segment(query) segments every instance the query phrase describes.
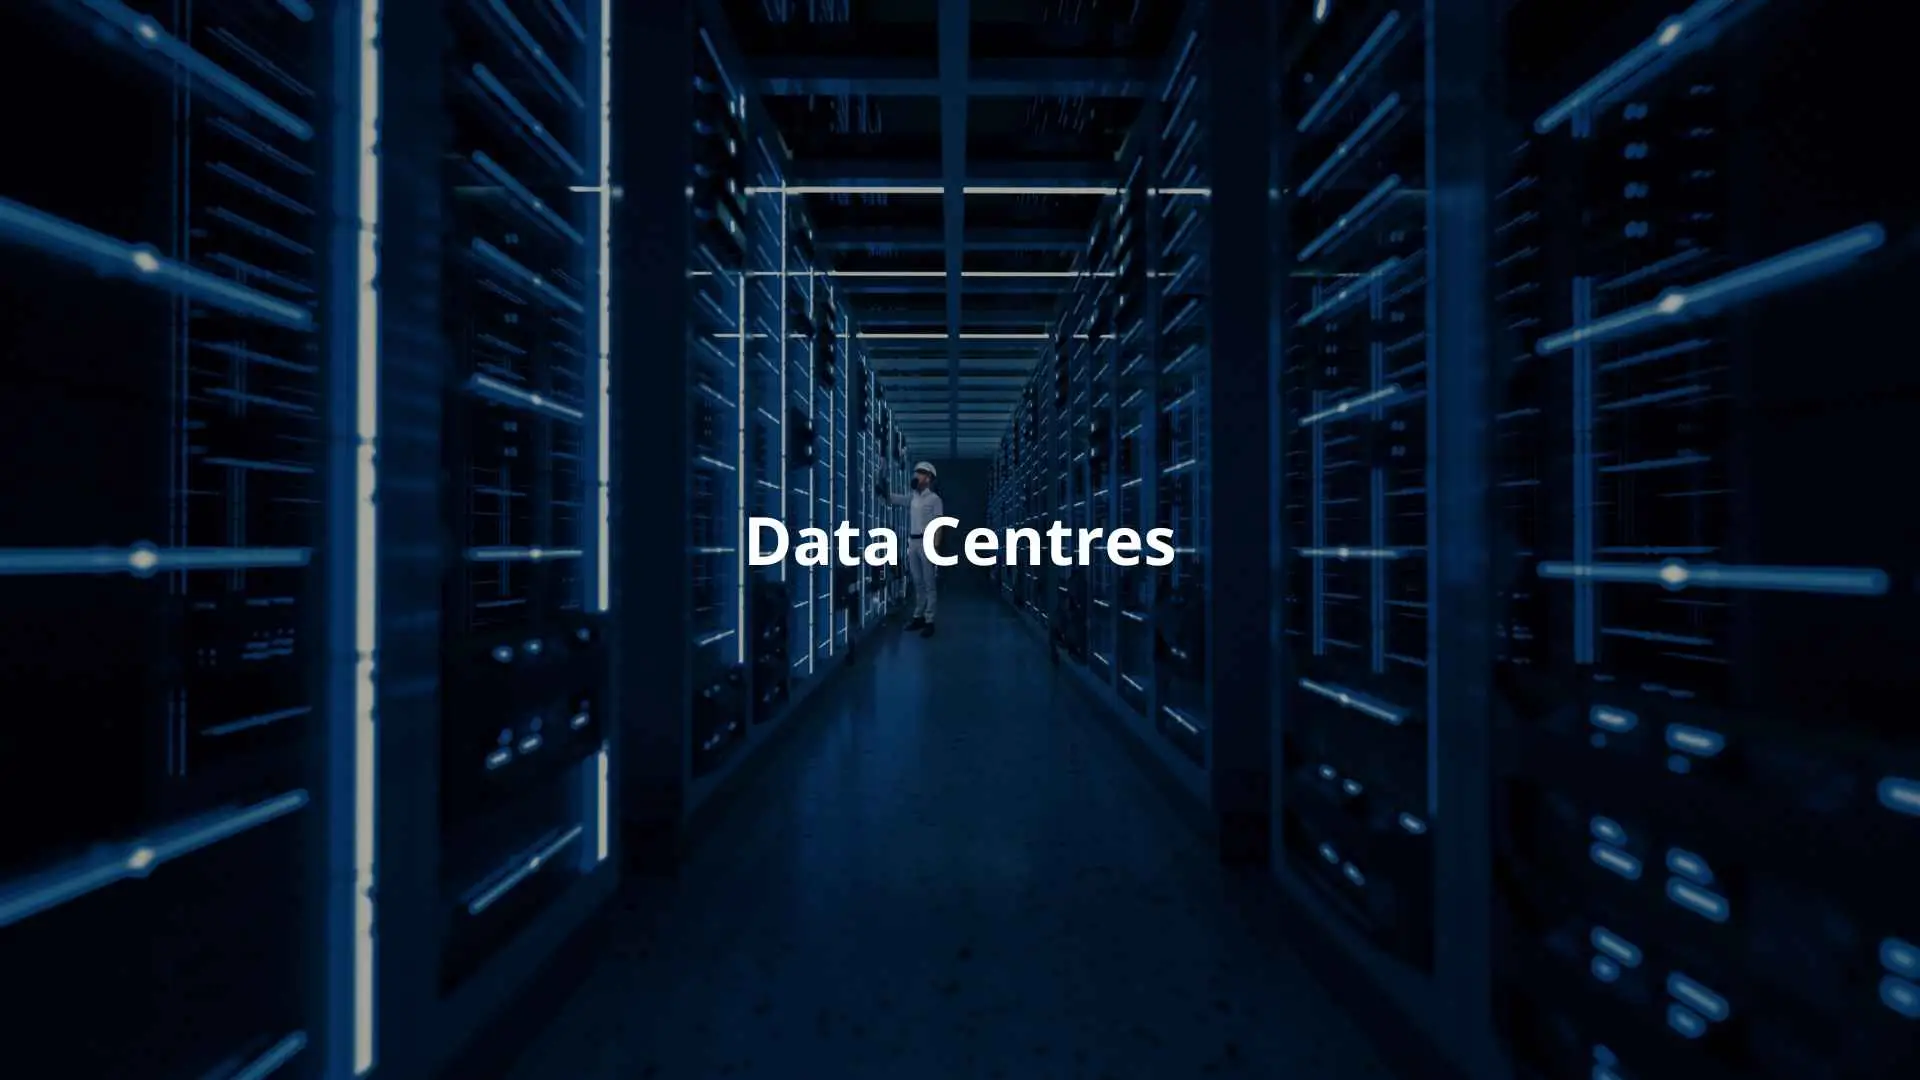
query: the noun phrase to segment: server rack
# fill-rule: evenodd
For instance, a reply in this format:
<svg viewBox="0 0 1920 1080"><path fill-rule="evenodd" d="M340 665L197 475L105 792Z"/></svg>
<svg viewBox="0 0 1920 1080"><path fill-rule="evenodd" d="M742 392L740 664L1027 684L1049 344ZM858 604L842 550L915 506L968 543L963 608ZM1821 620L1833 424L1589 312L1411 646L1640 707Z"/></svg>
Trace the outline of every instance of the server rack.
<svg viewBox="0 0 1920 1080"><path fill-rule="evenodd" d="M792 271L798 307L789 317L796 348L792 351L794 410L804 434L803 472L795 478L788 521L792 529L819 528L831 532L844 517L846 446L850 441L844 420L843 350L850 341L850 327L836 300L825 266L811 255L811 245ZM798 567L800 594L794 602L795 631L807 645L791 661L798 675L808 679L823 672L843 643L844 613L835 602L835 567Z"/></svg>
<svg viewBox="0 0 1920 1080"><path fill-rule="evenodd" d="M1069 434L1061 443L1064 460L1061 521L1074 528L1113 529L1110 427L1112 410L1112 337L1105 302L1109 292L1098 285L1111 272L1101 240L1109 215L1102 209L1084 261L1092 268L1079 277L1067 297L1055 349L1055 405ZM1089 567L1057 570L1046 622L1055 648L1090 668L1097 677L1112 679L1112 594L1114 567L1102 560Z"/></svg>
<svg viewBox="0 0 1920 1080"><path fill-rule="evenodd" d="M692 227L693 260L689 270L693 324L690 343L695 397L692 404L690 580L694 591L691 655L695 684L691 767L695 776L715 771L744 737L748 725L745 627L746 553L741 549L744 535L747 371L760 355L748 320L751 264L766 251L754 241L766 222L753 220L748 194L752 145L745 131L745 98L721 65L708 30L702 28L693 45L695 68Z"/></svg>
<svg viewBox="0 0 1920 1080"><path fill-rule="evenodd" d="M848 443L849 462L847 483L858 514L852 519L868 528L888 528L903 536L906 526L903 509L891 506L879 497L876 483L884 478L892 491L905 471L904 442L896 444L892 431L892 414L871 363L862 355L857 365L854 390L850 392L854 410ZM853 595L848 597L850 610L859 612L857 621L850 616L851 639L857 639L860 630L882 621L901 594L905 578L891 565L859 570Z"/></svg>
<svg viewBox="0 0 1920 1080"><path fill-rule="evenodd" d="M598 13L572 0L475 0L445 6L444 98L448 112L441 314L451 359L442 437L447 469L442 511L455 546L444 576L439 869L445 923L439 991L454 996L608 857L602 814L608 768L605 542L605 466L599 449L605 428L604 235L607 114L600 92L603 52Z"/></svg>
<svg viewBox="0 0 1920 1080"><path fill-rule="evenodd" d="M1437 400L1426 391L1429 370L1457 358L1440 356L1426 325L1429 233L1427 14L1422 4L1293 5L1282 31L1284 80L1300 92L1283 98L1290 296L1284 317L1282 529L1288 547L1286 657L1281 698L1283 794L1278 827L1289 873L1313 884L1328 906L1406 968L1427 974L1434 965L1433 744L1430 713L1429 559L1428 520L1433 499L1427 435Z"/></svg>
<svg viewBox="0 0 1920 1080"><path fill-rule="evenodd" d="M1914 692L1913 508L1875 480L1875 462L1905 462L1915 380L1909 367L1876 360L1877 346L1900 336L1917 267L1909 244L1920 204L1886 169L1886 131L1873 104L1898 91L1905 61L1883 8L1854 4L1516 4L1503 29L1513 153L1495 216L1493 266L1503 326L1501 436L1504 601L1497 767L1498 1005L1522 1075L1762 1077L1899 1075L1915 1066L1920 966L1913 903L1879 876L1920 838L1920 743L1881 706Z"/></svg>
<svg viewBox="0 0 1920 1080"><path fill-rule="evenodd" d="M1152 739L1184 782L1199 792L1210 763L1206 552L1209 544L1210 421L1207 414L1209 190L1204 45L1197 28L1184 33L1163 85L1120 156L1124 182L1104 200L1052 348L1024 393L991 474L990 516L996 528L1045 528L1055 519L1071 527L1172 529L1177 558L1165 568L1100 566L1070 572L1010 565L998 571L1002 595L1046 625L1051 638L1133 717L1156 733Z"/></svg>
<svg viewBox="0 0 1920 1080"><path fill-rule="evenodd" d="M910 446L904 434L897 429L891 406L887 404L884 390L875 374L873 398L878 404L874 437L873 475L861 482L862 491L874 488L874 478L884 478L888 491L909 491L910 465ZM908 578L896 567L883 567L878 577L878 595L874 618L884 617L893 606L905 599ZM909 510L880 499L876 490L871 497L872 512L866 519L877 527L889 528L898 537L906 537L909 531Z"/></svg>
<svg viewBox="0 0 1920 1080"><path fill-rule="evenodd" d="M788 207L784 199L755 198L750 205L755 265L762 269L750 276L748 344L744 351L751 378L743 403L747 412L742 425L754 471L747 489L748 504L755 515L789 521L787 497L791 462L799 449L789 439L791 352L797 345L786 322L786 313L795 306L793 279L786 273L790 262L807 256L789 249ZM790 696L793 681L791 658L795 642L792 634L790 568L787 561L755 572L749 618L756 650L751 676L754 701L753 722L771 721ZM756 158L755 185L776 192L782 187L781 163L770 148L756 138L752 151Z"/></svg>
<svg viewBox="0 0 1920 1080"><path fill-rule="evenodd" d="M784 255L777 272L783 290L777 324L782 342L780 408L788 434L783 517L797 546L800 528L832 529L845 520L859 527L867 518L852 516L851 470L859 459L859 440L849 418L854 382L861 367L854 331L833 290L829 270L817 254L800 196L790 195L777 182L764 187L759 202L773 209L780 224ZM795 643L788 658L788 679L804 681L824 672L834 656L845 649L852 625L848 603L860 578L843 569L797 565L790 557L775 570L789 584L787 639Z"/></svg>
<svg viewBox="0 0 1920 1080"><path fill-rule="evenodd" d="M150 16L102 3L10 5L0 17L0 81L15 100L44 106L14 109L0 180L0 258L9 291L0 342L8 360L2 420L11 449L0 570L9 580L9 686L19 709L4 733L9 841L0 852L0 955L22 986L4 1028L14 1053L63 1075L312 1076L365 1064L371 919L371 781L355 758L370 751L369 642L357 632L370 610L370 504L329 492L368 492L359 449L371 436L371 355L356 329L371 313L370 208L353 182L372 161L370 101L351 90L376 47L349 7L204 3Z"/></svg>
<svg viewBox="0 0 1920 1080"><path fill-rule="evenodd" d="M795 558L802 528L832 529L844 520L864 529L873 519L852 483L864 451L855 423L858 373L864 370L856 329L838 303L829 268L817 253L803 196L787 192L785 148L740 79L741 66L723 24L697 19L692 32L693 85L688 348L692 425L687 456L692 503L689 557L693 622L688 658L694 679L686 810L697 806L847 651L862 607L862 576L844 569L798 565ZM755 517L779 519L788 531L789 547L779 562L755 566L752 552L771 553L774 537L750 530Z"/></svg>
<svg viewBox="0 0 1920 1080"><path fill-rule="evenodd" d="M1207 46L1195 32L1178 55L1157 112L1157 144L1146 163L1150 195L1145 212L1154 217L1153 254L1159 270L1147 287L1156 309L1153 337L1153 461L1157 471L1151 489L1152 527L1172 530L1178 558L1154 573L1150 595L1154 632L1154 721L1162 736L1203 770L1211 765L1208 669L1207 554L1210 544L1210 424L1208 416L1209 330L1210 165Z"/></svg>

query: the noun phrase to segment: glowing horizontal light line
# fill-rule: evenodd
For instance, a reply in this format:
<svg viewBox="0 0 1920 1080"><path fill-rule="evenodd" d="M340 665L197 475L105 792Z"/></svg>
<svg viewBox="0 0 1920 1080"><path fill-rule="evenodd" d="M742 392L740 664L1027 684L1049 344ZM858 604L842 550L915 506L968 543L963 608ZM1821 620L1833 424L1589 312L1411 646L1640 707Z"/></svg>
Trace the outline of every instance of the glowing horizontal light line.
<svg viewBox="0 0 1920 1080"><path fill-rule="evenodd" d="M1331 559L1337 561L1360 560L1392 560L1400 558L1403 551L1392 548L1350 547L1307 547L1298 550L1298 554L1305 558L1319 560Z"/></svg>
<svg viewBox="0 0 1920 1080"><path fill-rule="evenodd" d="M1296 321L1296 327L1303 327L1337 310L1347 303L1365 296L1373 283L1390 275L1402 265L1402 259L1395 257L1387 260L1320 301Z"/></svg>
<svg viewBox="0 0 1920 1080"><path fill-rule="evenodd" d="M1304 261L1332 245L1351 229L1361 226L1404 183L1397 173L1383 179L1344 214L1298 253L1297 259Z"/></svg>
<svg viewBox="0 0 1920 1080"><path fill-rule="evenodd" d="M1584 580L1604 583L1658 585L1673 590L1696 587L1861 596L1885 596L1889 587L1888 573L1875 569L1744 566L1724 566L1712 564L1686 564L1676 559L1658 563L1599 563L1543 562L1536 571L1541 578L1560 580Z"/></svg>
<svg viewBox="0 0 1920 1080"><path fill-rule="evenodd" d="M308 1038L305 1032L296 1031L283 1037L239 1070L230 1075L229 1080L265 1080L299 1055L308 1046Z"/></svg>
<svg viewBox="0 0 1920 1080"><path fill-rule="evenodd" d="M1197 722L1181 711L1171 706L1162 706L1162 711L1171 719L1192 734L1199 734L1201 729Z"/></svg>
<svg viewBox="0 0 1920 1080"><path fill-rule="evenodd" d="M882 195L905 196L944 196L947 192L945 185L788 185L751 187L744 189L747 195L775 194L792 195ZM973 196L1106 196L1119 194L1123 189L1108 186L1059 185L967 185L961 188L962 194Z"/></svg>
<svg viewBox="0 0 1920 1080"><path fill-rule="evenodd" d="M523 855L515 857L507 869L490 884L477 891L465 906L470 915L479 915L514 888L551 863L555 856L581 837L584 831L583 826L575 825Z"/></svg>
<svg viewBox="0 0 1920 1080"><path fill-rule="evenodd" d="M476 562L551 561L562 561L583 558L584 550L575 548L511 547L470 547L465 554L468 560Z"/></svg>
<svg viewBox="0 0 1920 1080"><path fill-rule="evenodd" d="M584 412L537 393L530 392L490 376L476 374L469 379L469 389L478 396L496 403L523 408L558 419L579 423L585 420Z"/></svg>
<svg viewBox="0 0 1920 1080"><path fill-rule="evenodd" d="M1042 341L1051 340L1053 335L1046 332L1010 332L962 331L956 336L962 340L995 340L1014 341L1037 340ZM857 332L854 337L864 340L945 340L953 336L945 332Z"/></svg>
<svg viewBox="0 0 1920 1080"><path fill-rule="evenodd" d="M1297 683L1301 688L1346 708L1396 726L1403 724L1407 714L1402 710L1358 692L1336 685L1322 683L1302 677Z"/></svg>
<svg viewBox="0 0 1920 1080"><path fill-rule="evenodd" d="M1638 967L1642 960L1643 955L1639 947L1604 927L1596 926L1590 932L1589 938L1592 945L1598 950L1608 955L1626 967Z"/></svg>
<svg viewBox="0 0 1920 1080"><path fill-rule="evenodd" d="M1730 305L1758 299L1788 287L1838 271L1860 257L1879 249L1885 242L1885 229L1878 223L1868 223L1779 254L1696 285L1668 290L1656 299L1538 340L1534 351L1545 357L1582 343L1593 344L1629 337L1672 322L1717 314Z"/></svg>
<svg viewBox="0 0 1920 1080"><path fill-rule="evenodd" d="M494 159L483 151L471 152L469 161L502 189L513 195L531 213L550 229L577 245L585 244L585 238L568 222L553 210L549 204L536 195ZM600 190L596 188L569 188L570 191L590 192Z"/></svg>
<svg viewBox="0 0 1920 1080"><path fill-rule="evenodd" d="M157 830L153 835L104 848L0 889L0 928L4 928L78 898L123 881L148 877L160 866L298 811L308 804L307 791L295 790L255 804L210 812Z"/></svg>
<svg viewBox="0 0 1920 1080"><path fill-rule="evenodd" d="M1297 123L1296 130L1304 134L1343 101L1357 83L1362 70L1375 58L1384 54L1382 50L1400 22L1401 16L1397 11L1389 11L1375 29L1312 104Z"/></svg>
<svg viewBox="0 0 1920 1080"><path fill-rule="evenodd" d="M1611 93L1620 88L1641 71L1657 63L1663 63L1711 41L1711 34L1701 35L1701 29L1713 29L1709 24L1741 0L1700 0L1683 12L1662 22L1652 35L1635 46L1537 119L1534 126L1537 133L1545 135L1581 112L1604 104ZM1757 2L1747 5L1747 11L1759 6Z"/></svg>
<svg viewBox="0 0 1920 1080"><path fill-rule="evenodd" d="M102 274L145 282L164 287L223 310L304 331L314 323L311 310L160 255L152 246L119 240L15 201L0 196L0 240L12 240L82 264Z"/></svg>
<svg viewBox="0 0 1920 1080"><path fill-rule="evenodd" d="M471 240L471 249L477 258L522 284L533 289L549 302L576 314L585 315L585 308L579 301L556 287L546 278L520 263L486 240L476 237Z"/></svg>
<svg viewBox="0 0 1920 1080"><path fill-rule="evenodd" d="M494 100L506 112L546 151L549 156L576 177L585 172L580 163L552 134L502 81L484 63L474 63L470 70L475 80Z"/></svg>
<svg viewBox="0 0 1920 1080"><path fill-rule="evenodd" d="M156 21L115 0L80 0L102 20L130 36L138 46L170 61L195 78L230 96L270 123L303 142L311 140L314 131L311 126L238 77L182 41L168 34Z"/></svg>
<svg viewBox="0 0 1920 1080"><path fill-rule="evenodd" d="M1882 779L1877 788L1877 795L1880 802L1887 809L1911 816L1920 816L1920 780L1915 780L1890 776Z"/></svg>
<svg viewBox="0 0 1920 1080"><path fill-rule="evenodd" d="M1399 396L1402 389L1397 385L1391 385L1334 404L1324 409L1301 418L1300 426L1308 426L1346 415L1368 407L1381 405Z"/></svg>
<svg viewBox="0 0 1920 1080"><path fill-rule="evenodd" d="M128 548L0 549L0 576L41 576L122 573L143 577L165 572L214 571L304 567L310 562L311 548L161 548L141 542Z"/></svg>
<svg viewBox="0 0 1920 1080"><path fill-rule="evenodd" d="M818 276L832 278L868 279L944 279L952 275L943 270L829 270L825 271L749 275L793 277ZM1110 271L962 271L959 276L965 279L1018 279L1027 278L1050 279L1109 278L1117 275Z"/></svg>
<svg viewBox="0 0 1920 1080"><path fill-rule="evenodd" d="M1299 196L1307 196L1347 160L1400 105L1401 96L1395 91L1381 101L1331 153L1328 158L1303 181L1298 190Z"/></svg>
<svg viewBox="0 0 1920 1080"><path fill-rule="evenodd" d="M746 195L815 195L944 196L948 189L939 185L788 185L747 187L742 189ZM1124 194L1128 190L1122 187L1094 185L967 185L961 189L963 194L973 196L1081 196L1104 197ZM1205 187L1148 188L1148 195L1209 198L1212 189Z"/></svg>

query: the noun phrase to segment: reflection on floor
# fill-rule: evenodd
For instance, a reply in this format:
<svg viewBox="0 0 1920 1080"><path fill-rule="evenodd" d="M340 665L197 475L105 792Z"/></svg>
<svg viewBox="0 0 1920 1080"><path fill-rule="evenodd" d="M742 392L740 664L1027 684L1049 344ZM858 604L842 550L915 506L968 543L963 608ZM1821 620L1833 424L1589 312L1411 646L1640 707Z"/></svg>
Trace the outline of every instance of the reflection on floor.
<svg viewBox="0 0 1920 1080"><path fill-rule="evenodd" d="M929 1080L952 1078L1171 1080L1215 1075L1326 1080L1388 1076L1353 1023L1326 999L1298 961L1244 927L1208 851L1081 696L1049 663L1036 638L994 599L960 594L947 601L935 640L882 631L831 688L832 700L785 743L692 857L665 901L618 914L607 954L510 1073L517 1080L737 1077Z"/></svg>

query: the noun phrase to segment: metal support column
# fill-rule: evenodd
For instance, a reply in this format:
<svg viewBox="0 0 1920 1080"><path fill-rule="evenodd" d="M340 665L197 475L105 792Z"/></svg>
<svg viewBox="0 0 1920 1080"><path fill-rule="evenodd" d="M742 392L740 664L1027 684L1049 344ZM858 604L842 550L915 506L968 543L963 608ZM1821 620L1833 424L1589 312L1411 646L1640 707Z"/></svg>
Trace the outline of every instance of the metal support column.
<svg viewBox="0 0 1920 1080"><path fill-rule="evenodd" d="M1272 402L1278 365L1271 243L1273 168L1268 104L1274 99L1273 6L1257 0L1210 0L1202 25L1212 85L1205 120L1210 132L1213 221L1211 265L1212 372L1207 384L1212 550L1207 555L1209 717L1213 725L1210 782L1223 862L1262 865L1270 858L1272 780L1270 714L1274 681L1268 673L1275 654L1271 628L1275 582L1272 552L1274 532L1268 508L1278 473Z"/></svg>
<svg viewBox="0 0 1920 1080"><path fill-rule="evenodd" d="M684 645L692 618L691 583L684 569L691 544L688 457L691 400L686 350L689 310L690 217L686 190L691 172L694 0L651 0L622 7L612 29L613 111L618 127L612 156L613 225L611 353L612 477L612 601L613 713L622 740L617 772L619 846L632 870L657 871L673 864L690 767L691 670Z"/></svg>
<svg viewBox="0 0 1920 1080"><path fill-rule="evenodd" d="M1490 730L1493 626L1492 583L1493 382L1490 377L1489 216L1496 126L1486 120L1496 54L1496 6L1493 0L1426 0L1428 235L1426 323L1429 329L1428 528L1430 815L1436 846L1435 978L1441 1030L1452 1032L1459 1066L1470 1076L1497 1076L1493 1054L1490 969L1492 890Z"/></svg>

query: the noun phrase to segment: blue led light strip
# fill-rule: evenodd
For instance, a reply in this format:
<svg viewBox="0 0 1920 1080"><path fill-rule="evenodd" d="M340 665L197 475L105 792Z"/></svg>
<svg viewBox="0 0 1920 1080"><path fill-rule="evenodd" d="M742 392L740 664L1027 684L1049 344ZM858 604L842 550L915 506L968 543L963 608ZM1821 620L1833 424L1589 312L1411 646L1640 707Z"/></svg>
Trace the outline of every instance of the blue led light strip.
<svg viewBox="0 0 1920 1080"><path fill-rule="evenodd" d="M610 607L611 479L611 258L613 185L611 175L612 143L612 91L611 20L612 0L601 0L599 14L599 117L598 130L599 182L597 214L598 254L598 303L596 377L596 426L595 517L597 530L591 610L605 613ZM605 862L610 852L610 747L604 742L591 762L594 774L589 782L594 793L592 854L595 864Z"/></svg>
<svg viewBox="0 0 1920 1080"><path fill-rule="evenodd" d="M375 1064L377 789L377 564L378 542L377 447L379 425L380 325L379 289L381 40L382 0L361 0L358 36L358 181L355 271L357 289L354 514L354 571L355 575L352 696L353 816L351 906L352 960L352 1070L355 1077L370 1072Z"/></svg>

